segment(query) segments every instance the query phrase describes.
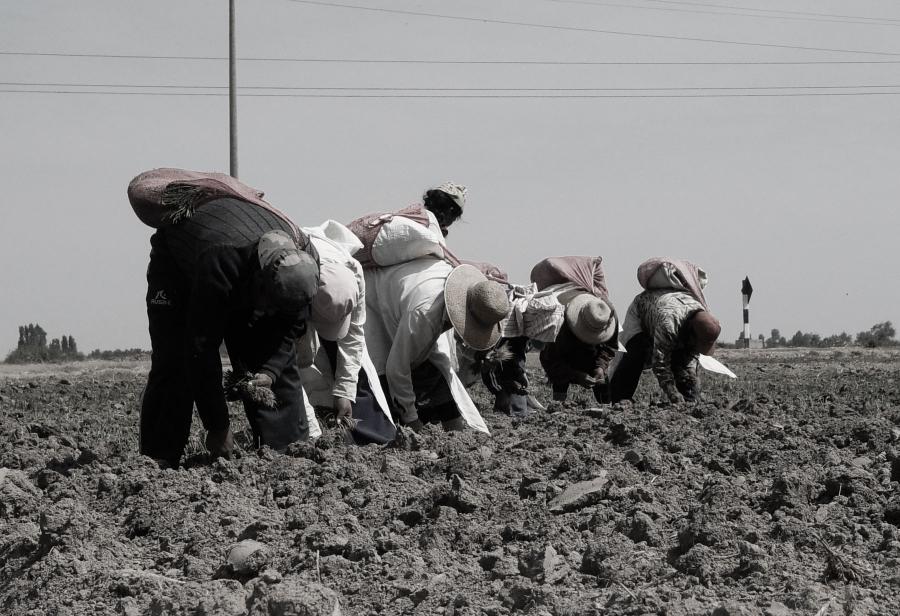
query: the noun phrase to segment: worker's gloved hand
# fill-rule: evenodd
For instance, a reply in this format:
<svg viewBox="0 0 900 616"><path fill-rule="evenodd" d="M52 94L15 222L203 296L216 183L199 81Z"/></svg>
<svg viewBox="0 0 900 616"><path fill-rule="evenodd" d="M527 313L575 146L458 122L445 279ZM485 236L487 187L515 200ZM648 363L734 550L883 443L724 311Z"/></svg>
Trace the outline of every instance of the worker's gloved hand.
<svg viewBox="0 0 900 616"><path fill-rule="evenodd" d="M335 420L339 423L344 418L350 418L352 415L352 408L351 401L345 398L335 396L333 399L333 409L335 413Z"/></svg>
<svg viewBox="0 0 900 616"><path fill-rule="evenodd" d="M262 387L271 389L273 382L272 378L268 374L262 373L255 374L250 382L256 387Z"/></svg>
<svg viewBox="0 0 900 616"><path fill-rule="evenodd" d="M230 427L223 430L215 431L211 431L207 433L205 441L206 446L211 455L216 458L220 457L229 458L234 448L234 443L233 434Z"/></svg>

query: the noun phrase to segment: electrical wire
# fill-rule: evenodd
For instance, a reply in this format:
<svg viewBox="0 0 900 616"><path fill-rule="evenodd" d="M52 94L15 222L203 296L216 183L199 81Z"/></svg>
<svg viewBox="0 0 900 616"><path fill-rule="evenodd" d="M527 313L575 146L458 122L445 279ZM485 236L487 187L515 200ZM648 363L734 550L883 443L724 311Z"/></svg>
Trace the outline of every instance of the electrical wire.
<svg viewBox="0 0 900 616"><path fill-rule="evenodd" d="M701 61L687 60L683 61L631 60L587 61L535 60L457 60L411 59L339 58L246 57L237 57L238 61L249 62L335 63L360 64L489 65L551 65L626 66L645 65L650 66L673 65L697 66L714 65L732 66L757 65L855 65L900 64L900 60L819 60L797 61L721 60ZM13 56L57 57L74 58L111 59L168 60L207 61L228 61L228 56L151 55L131 54L43 52L0 51L0 55Z"/></svg>
<svg viewBox="0 0 900 616"><path fill-rule="evenodd" d="M746 17L756 19L787 20L809 22L847 24L873 26L900 27L900 22L886 21L867 21L851 19L838 19L819 17L808 17L788 15L769 15L757 13L741 13L728 11L681 8L642 6L631 4L604 2L596 2L589 0L542 0L560 4L572 4L599 7L597 8L610 7L626 8L633 10L643 10L724 16L729 17ZM745 10L741 7L731 7L738 10ZM722 6L720 5L708 5L712 6Z"/></svg>
<svg viewBox="0 0 900 616"><path fill-rule="evenodd" d="M306 98L339 99L532 99L624 99L725 98L753 98L820 97L887 96L900 95L900 90L894 92L873 91L857 92L799 92L670 94L533 94L511 95L481 94L466 95L462 94L349 94L303 93L276 94L268 93L239 93L238 96L248 98ZM0 93L57 94L143 96L210 97L227 97L228 93L174 92L157 92L145 91L141 92L74 90L44 90L0 89Z"/></svg>
<svg viewBox="0 0 900 616"><path fill-rule="evenodd" d="M780 49L886 56L900 56L900 52L887 52L818 47L730 40L622 31L584 27L555 25L486 18L459 16L394 9L325 2L318 0L288 0L288 1L301 4L384 13L435 18L468 22L508 25L544 29L602 34L663 40L670 40Z"/></svg>
<svg viewBox="0 0 900 616"><path fill-rule="evenodd" d="M764 9L753 7L726 5L711 3L692 2L683 0L645 0L643 1L666 4L684 5L706 7L713 7L756 12L781 13L791 15L803 15L810 16L842 18L860 20L869 20L889 22L900 22L900 19L879 17L870 17L854 15L849 15L787 10L779 9Z"/></svg>
<svg viewBox="0 0 900 616"><path fill-rule="evenodd" d="M764 90L830 90L881 89L900 88L900 84L819 85L802 84L798 85L754 86L706 86L608 87L435 87L346 86L259 86L249 85L239 86L237 90L314 91L377 91L400 92L565 92L617 91L707 91ZM11 87L108 88L143 89L180 89L221 90L228 89L228 85L131 84L55 82L0 82L0 86Z"/></svg>

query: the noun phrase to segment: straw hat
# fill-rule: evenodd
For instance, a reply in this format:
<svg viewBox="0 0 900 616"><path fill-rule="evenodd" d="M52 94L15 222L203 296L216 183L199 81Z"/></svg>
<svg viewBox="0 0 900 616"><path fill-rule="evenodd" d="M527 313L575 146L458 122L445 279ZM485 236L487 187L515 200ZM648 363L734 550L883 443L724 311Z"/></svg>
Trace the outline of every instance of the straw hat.
<svg viewBox="0 0 900 616"><path fill-rule="evenodd" d="M339 341L347 335L351 322L352 312L359 300L359 286L353 273L347 266L332 262L323 262L320 267L320 278L318 290L312 302L311 311L311 319L320 338L331 341Z"/></svg>
<svg viewBox="0 0 900 616"><path fill-rule="evenodd" d="M584 343L595 345L609 341L613 336L616 330L616 320L609 304L602 299L588 293L582 293L570 300L566 306L565 318L575 336Z"/></svg>
<svg viewBox="0 0 900 616"><path fill-rule="evenodd" d="M462 338L466 345L476 350L486 350L494 346L500 338L500 323L509 313L510 305L505 288L501 284L489 280L475 266L464 264L453 269L447 277L444 289L444 297L447 313L454 328Z"/></svg>

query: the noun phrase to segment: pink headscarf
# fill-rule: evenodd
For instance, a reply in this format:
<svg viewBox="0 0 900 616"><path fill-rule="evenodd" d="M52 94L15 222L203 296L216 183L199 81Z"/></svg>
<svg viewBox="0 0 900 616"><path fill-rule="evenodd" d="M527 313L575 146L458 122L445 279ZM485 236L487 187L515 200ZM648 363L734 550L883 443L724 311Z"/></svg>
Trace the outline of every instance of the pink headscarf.
<svg viewBox="0 0 900 616"><path fill-rule="evenodd" d="M566 256L562 257L548 257L539 262L532 270L530 276L531 281L537 284L538 291L555 284L570 282L575 284L587 292L608 302L608 291L605 281L605 276L602 266L602 257L578 256Z"/></svg>
<svg viewBox="0 0 900 616"><path fill-rule="evenodd" d="M655 257L647 260L638 267L637 276L640 286L645 289L671 288L689 293L708 310L708 305L702 290L706 285L707 274L696 265L686 260L666 257Z"/></svg>

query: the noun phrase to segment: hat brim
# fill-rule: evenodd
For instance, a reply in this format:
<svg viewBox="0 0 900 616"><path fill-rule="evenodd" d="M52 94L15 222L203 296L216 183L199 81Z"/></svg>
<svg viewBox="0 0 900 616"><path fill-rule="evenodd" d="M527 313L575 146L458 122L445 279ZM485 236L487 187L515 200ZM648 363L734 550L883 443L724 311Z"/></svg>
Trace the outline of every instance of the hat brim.
<svg viewBox="0 0 900 616"><path fill-rule="evenodd" d="M475 350L486 350L492 348L498 341L501 335L500 324L486 325L477 321L468 310L467 300L469 288L473 285L487 280L487 277L472 265L464 264L452 269L446 280L444 290L444 297L447 313L453 327L464 341L466 345Z"/></svg>
<svg viewBox="0 0 900 616"><path fill-rule="evenodd" d="M312 311L311 320L319 337L322 339L330 341L338 341L342 339L348 334L351 322L351 315L348 315L338 323L330 323L322 321L316 319L315 311Z"/></svg>
<svg viewBox="0 0 900 616"><path fill-rule="evenodd" d="M587 344L595 345L607 343L612 339L617 329L617 321L610 306L610 317L609 322L604 329L596 332L586 332L582 330L578 330L573 326L577 321L579 313L584 305L597 299L600 299L609 307L609 303L591 294L587 293L582 293L570 300L566 306L565 317L573 334L581 341Z"/></svg>

